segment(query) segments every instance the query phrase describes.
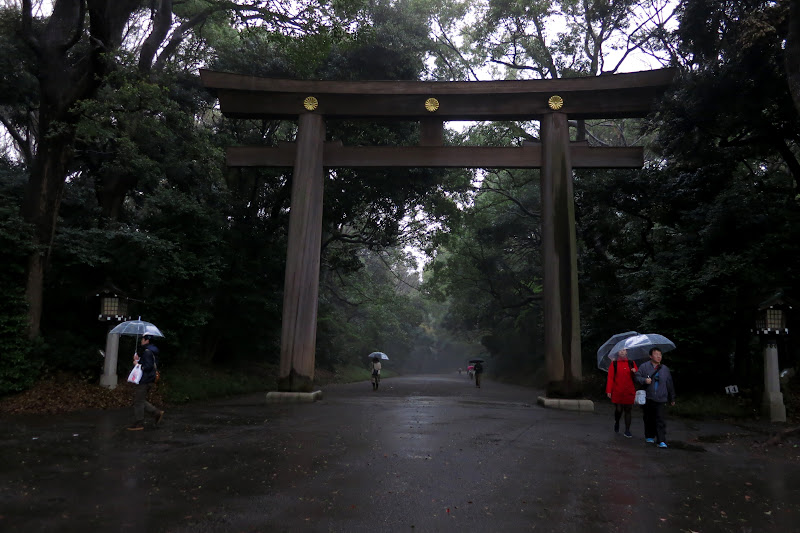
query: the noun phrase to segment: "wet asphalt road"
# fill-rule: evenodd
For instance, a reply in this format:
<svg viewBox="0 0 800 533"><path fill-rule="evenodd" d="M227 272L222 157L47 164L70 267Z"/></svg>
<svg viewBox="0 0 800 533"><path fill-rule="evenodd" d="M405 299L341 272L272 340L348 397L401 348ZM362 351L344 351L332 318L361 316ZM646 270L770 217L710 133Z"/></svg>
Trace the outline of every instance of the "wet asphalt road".
<svg viewBox="0 0 800 533"><path fill-rule="evenodd" d="M613 433L610 405L597 405L595 414L545 409L535 403L541 392L486 380L479 390L464 376L452 375L387 378L376 393L368 383L328 386L323 400L313 404L266 404L262 394L168 410L161 428L127 432L130 410L87 412L56 416L7 416L0 419L0 530L7 532L395 532L476 531L619 532L800 532L800 449L783 447L780 454L753 450L749 443L762 436L722 423L668 420L668 438L674 446L664 451L644 444L641 419L635 411L632 440Z"/></svg>

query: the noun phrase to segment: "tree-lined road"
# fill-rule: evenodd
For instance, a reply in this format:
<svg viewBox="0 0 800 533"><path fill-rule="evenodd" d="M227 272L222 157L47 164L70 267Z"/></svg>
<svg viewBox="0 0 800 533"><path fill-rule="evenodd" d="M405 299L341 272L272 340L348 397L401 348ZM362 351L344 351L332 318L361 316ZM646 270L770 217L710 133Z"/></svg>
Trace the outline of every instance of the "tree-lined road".
<svg viewBox="0 0 800 533"><path fill-rule="evenodd" d="M730 425L668 420L668 437L675 445L666 451L644 446L639 416L633 421L634 440L613 434L610 406L601 404L593 414L545 409L535 404L540 391L488 381L478 390L465 374L387 378L376 393L368 382L326 387L324 400L313 404L265 404L263 395L170 409L161 428L126 432L129 410L50 416L4 417L0 448L4 460L0 476L0 528L6 531L169 531L173 532L298 531L368 532L383 531L800 531L800 469L797 449L773 453L755 452L747 445L755 436Z"/></svg>

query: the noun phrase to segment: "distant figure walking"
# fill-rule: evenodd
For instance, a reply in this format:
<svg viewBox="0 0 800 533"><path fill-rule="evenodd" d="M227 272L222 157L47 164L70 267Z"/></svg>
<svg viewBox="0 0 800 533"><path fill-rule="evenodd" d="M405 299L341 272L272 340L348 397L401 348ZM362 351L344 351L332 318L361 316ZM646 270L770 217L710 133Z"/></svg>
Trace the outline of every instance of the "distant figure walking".
<svg viewBox="0 0 800 533"><path fill-rule="evenodd" d="M379 357L373 357L371 366L372 370L371 374L373 390L377 390L379 386L380 380L381 363Z"/></svg>
<svg viewBox="0 0 800 533"><path fill-rule="evenodd" d="M640 366L635 376L636 382L640 385L646 385L646 402L643 408L643 414L646 443L657 443L658 448L667 448L666 437L666 427L665 416L667 403L675 405L675 393L672 376L669 368L662 364L662 351L653 347L650 351L650 360Z"/></svg>
<svg viewBox="0 0 800 533"><path fill-rule="evenodd" d="M480 388L481 386L481 377L484 370L483 369L482 363L479 361L474 364L475 379L476 387Z"/></svg>
<svg viewBox="0 0 800 533"><path fill-rule="evenodd" d="M619 433L620 421L624 413L625 429L624 436L628 438L633 437L630 431L632 418L632 409L635 397L634 374L637 369L635 362L627 360L627 350L623 348L617 354L617 359L612 362L609 368L606 387L607 396L615 406L614 421L614 431Z"/></svg>

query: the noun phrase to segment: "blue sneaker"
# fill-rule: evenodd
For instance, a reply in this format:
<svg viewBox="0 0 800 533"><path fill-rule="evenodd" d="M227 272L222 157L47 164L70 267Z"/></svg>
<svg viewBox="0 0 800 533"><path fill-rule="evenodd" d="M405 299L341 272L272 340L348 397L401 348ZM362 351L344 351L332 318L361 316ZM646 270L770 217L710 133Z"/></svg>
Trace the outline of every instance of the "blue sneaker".
<svg viewBox="0 0 800 533"><path fill-rule="evenodd" d="M625 437L628 438L632 438L632 435L630 431L625 431L624 434Z"/></svg>
<svg viewBox="0 0 800 533"><path fill-rule="evenodd" d="M658 447L659 448L668 448L668 446L665 442L661 442L657 445Z"/></svg>
<svg viewBox="0 0 800 533"><path fill-rule="evenodd" d="M655 443L655 439L653 438L647 438L645 439L646 443L650 444Z"/></svg>

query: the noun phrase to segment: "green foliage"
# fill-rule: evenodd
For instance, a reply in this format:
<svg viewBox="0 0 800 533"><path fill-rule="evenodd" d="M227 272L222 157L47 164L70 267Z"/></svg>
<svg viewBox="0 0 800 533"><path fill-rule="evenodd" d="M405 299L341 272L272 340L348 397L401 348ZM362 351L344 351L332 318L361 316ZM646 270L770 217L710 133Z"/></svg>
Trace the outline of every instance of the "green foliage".
<svg viewBox="0 0 800 533"><path fill-rule="evenodd" d="M335 372L331 374L330 383L351 383L365 381L370 381L371 374L366 364L366 360L364 360L361 365L353 364L343 364L335 368ZM320 382L319 376L315 376L315 383L321 385L328 384ZM382 377L388 377L389 371L381 370Z"/></svg>
<svg viewBox="0 0 800 533"><path fill-rule="evenodd" d="M420 327L425 318L416 291L417 279L402 258L379 254L362 253L360 257L361 267L358 271L325 277L321 286L318 324L317 365L331 370L334 366L353 364L366 364L366 356L373 351L382 351L389 355L393 368L399 368L409 359L409 355L419 344L424 335Z"/></svg>
<svg viewBox="0 0 800 533"><path fill-rule="evenodd" d="M31 228L22 220L14 206L19 202L26 174L23 169L4 160L0 160L0 247L3 251L3 260L0 264L0 293L4 294L0 301L0 352L2 359L0 366L0 396L24 390L33 384L39 373L39 363L32 358L33 345L24 339L27 306L24 297L25 260L30 250L30 240Z"/></svg>
<svg viewBox="0 0 800 533"><path fill-rule="evenodd" d="M458 226L453 225L447 238L443 243L447 253L440 253L428 267L424 289L430 295L448 303L448 310L443 319L444 326L480 342L496 360L495 367L499 372L528 370L541 362L541 295L539 178L536 171L486 171L471 204L465 209ZM495 132L511 133L501 125L471 130L472 138L492 140L499 145L504 137Z"/></svg>
<svg viewBox="0 0 800 533"><path fill-rule="evenodd" d="M439 46L435 50L437 75L446 78L479 78L478 67L489 67L492 77L504 79L559 78L615 72L628 63L631 52L639 50L666 63L668 59L666 47L670 44L667 31L674 7L668 0L659 0L644 3L634 0L614 1L538 0L534 1L490 0L486 2L445 2L437 11L439 25L434 29ZM459 26L449 19L454 16L467 23Z"/></svg>
<svg viewBox="0 0 800 533"><path fill-rule="evenodd" d="M668 407L671 415L700 420L751 419L757 412L749 398L728 396L721 395L690 395L686 397L680 397L675 406Z"/></svg>
<svg viewBox="0 0 800 533"><path fill-rule="evenodd" d="M271 365L262 363L251 363L245 367L224 367L185 363L169 367L169 371L164 373L164 382L160 385L165 397L170 403L177 404L272 390L276 388L277 368Z"/></svg>

